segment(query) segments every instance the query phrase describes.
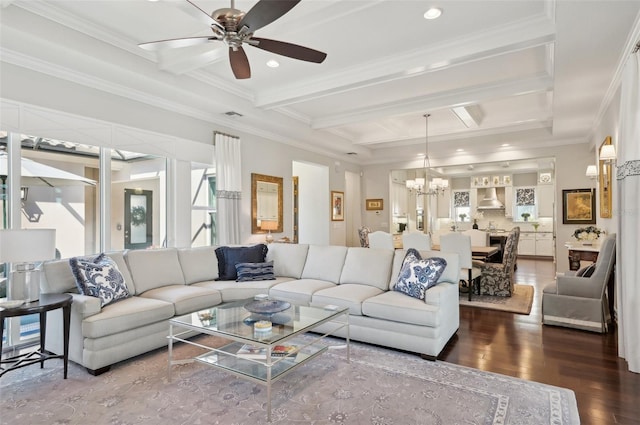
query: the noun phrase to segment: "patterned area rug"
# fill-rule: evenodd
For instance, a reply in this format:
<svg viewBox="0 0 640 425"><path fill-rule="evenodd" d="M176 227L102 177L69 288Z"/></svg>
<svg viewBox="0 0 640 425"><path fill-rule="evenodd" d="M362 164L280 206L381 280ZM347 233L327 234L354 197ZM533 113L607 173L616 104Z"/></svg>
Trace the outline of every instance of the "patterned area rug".
<svg viewBox="0 0 640 425"><path fill-rule="evenodd" d="M440 362L425 361L416 355L357 343L351 343L351 363L347 363L343 339L328 339L333 348L273 384L273 424L514 424L523 425L564 424L580 424L574 392L570 390ZM166 348L118 364L105 374L94 377L75 364L70 364L68 380L62 380L61 360L48 361L43 369L33 366L6 373L0 381L0 410L4 424L266 424L266 387L237 378L199 363L189 363L173 367L171 383L167 379L167 352ZM186 358L202 352L196 347L180 344L175 347L175 358ZM199 343L221 343L218 339L200 336Z"/></svg>
<svg viewBox="0 0 640 425"><path fill-rule="evenodd" d="M531 311L534 293L534 286L515 284L515 290L511 297L506 297L483 295L472 295L472 300L468 302L468 294L460 292L460 305L510 312L528 315Z"/></svg>

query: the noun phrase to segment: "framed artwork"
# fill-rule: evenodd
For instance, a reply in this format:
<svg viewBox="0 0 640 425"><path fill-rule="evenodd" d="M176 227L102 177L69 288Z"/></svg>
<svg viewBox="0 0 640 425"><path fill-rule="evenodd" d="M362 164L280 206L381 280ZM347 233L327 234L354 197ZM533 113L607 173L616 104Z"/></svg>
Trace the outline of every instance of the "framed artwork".
<svg viewBox="0 0 640 425"><path fill-rule="evenodd" d="M366 199L366 210L383 210L383 199Z"/></svg>
<svg viewBox="0 0 640 425"><path fill-rule="evenodd" d="M596 212L595 189L569 189L567 190L563 190L563 197L562 201L563 209L563 224L596 224Z"/></svg>
<svg viewBox="0 0 640 425"><path fill-rule="evenodd" d="M599 198L600 212L600 217L605 218L612 218L612 166L610 162L603 160L599 160L599 184L600 194ZM602 143L598 152L601 152L602 146L611 144L611 138L609 135Z"/></svg>
<svg viewBox="0 0 640 425"><path fill-rule="evenodd" d="M344 221L344 192L331 191L331 206L332 216L331 221Z"/></svg>

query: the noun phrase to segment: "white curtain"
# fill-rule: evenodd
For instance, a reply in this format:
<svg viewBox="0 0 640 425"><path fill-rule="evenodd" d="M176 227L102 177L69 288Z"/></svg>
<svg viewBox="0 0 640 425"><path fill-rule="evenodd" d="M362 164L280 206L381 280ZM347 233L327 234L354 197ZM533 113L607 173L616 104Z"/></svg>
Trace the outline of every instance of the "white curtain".
<svg viewBox="0 0 640 425"><path fill-rule="evenodd" d="M218 245L240 244L240 207L242 186L241 181L241 144L239 138L220 133L214 133L216 164L216 187L217 209L216 231Z"/></svg>
<svg viewBox="0 0 640 425"><path fill-rule="evenodd" d="M640 249L640 199L640 131L640 52L632 54L624 68L621 90L620 121L620 134L618 144L618 167L617 171L619 226L617 238L616 299L619 326L618 341L619 356L626 359L630 371L640 373L640 267L638 257Z"/></svg>

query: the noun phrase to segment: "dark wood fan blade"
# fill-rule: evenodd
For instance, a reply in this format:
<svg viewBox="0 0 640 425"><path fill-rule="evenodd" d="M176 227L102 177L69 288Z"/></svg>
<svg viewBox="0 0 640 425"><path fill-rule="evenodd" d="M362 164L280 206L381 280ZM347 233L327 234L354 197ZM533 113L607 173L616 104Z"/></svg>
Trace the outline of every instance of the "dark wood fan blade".
<svg viewBox="0 0 640 425"><path fill-rule="evenodd" d="M216 37L212 36L203 36L199 37L193 37L173 39L162 40L143 43L139 44L139 47L149 51L156 51L164 49L173 48L179 48L197 45L201 44L205 44L211 41L215 41L220 40Z"/></svg>
<svg viewBox="0 0 640 425"><path fill-rule="evenodd" d="M251 41L257 41L258 44L251 43L250 45L270 52L289 57L300 60L317 63L321 63L326 59L327 54L319 51L298 45L275 40L253 37L252 36Z"/></svg>
<svg viewBox="0 0 640 425"><path fill-rule="evenodd" d="M276 20L285 14L298 4L301 0L261 0L248 11L238 25L238 29L240 29L244 26L248 27L247 33L252 33Z"/></svg>
<svg viewBox="0 0 640 425"><path fill-rule="evenodd" d="M193 2L189 0L185 0L186 3L181 2L177 3L181 9L196 19L208 26L215 25L223 31L225 30L224 26L219 23L212 18L207 12L203 10Z"/></svg>
<svg viewBox="0 0 640 425"><path fill-rule="evenodd" d="M229 55L231 67L233 72L236 79L247 79L251 77L251 72L249 62L245 52L243 48L239 47L234 52L233 48L229 47Z"/></svg>

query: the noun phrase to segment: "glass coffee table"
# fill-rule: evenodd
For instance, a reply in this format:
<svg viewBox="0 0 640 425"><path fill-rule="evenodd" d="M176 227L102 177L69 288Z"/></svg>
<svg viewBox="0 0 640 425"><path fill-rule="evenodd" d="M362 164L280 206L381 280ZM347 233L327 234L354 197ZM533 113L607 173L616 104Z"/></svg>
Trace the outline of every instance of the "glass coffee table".
<svg viewBox="0 0 640 425"><path fill-rule="evenodd" d="M267 420L271 422L271 384L303 364L313 359L329 348L322 340L341 329L346 329L346 359L350 362L349 333L349 308L330 306L324 308L295 305L276 300L259 300L249 299L240 301L221 304L214 307L170 319L170 327L168 351L169 361L168 370L170 380L172 365L195 361L229 372L241 378L266 385L267 389ZM178 341L199 347L207 351L193 359L173 360L173 343ZM215 348L188 339L194 332L220 337L229 340L228 344ZM302 335L325 323L323 332L302 338Z"/></svg>

